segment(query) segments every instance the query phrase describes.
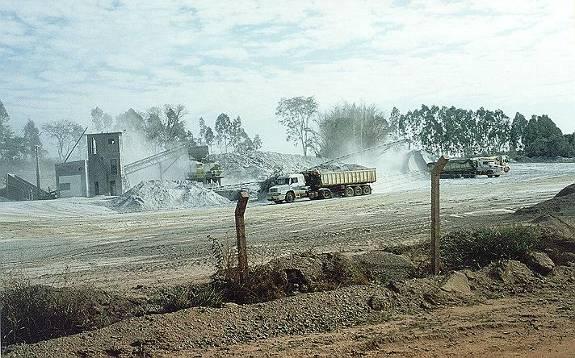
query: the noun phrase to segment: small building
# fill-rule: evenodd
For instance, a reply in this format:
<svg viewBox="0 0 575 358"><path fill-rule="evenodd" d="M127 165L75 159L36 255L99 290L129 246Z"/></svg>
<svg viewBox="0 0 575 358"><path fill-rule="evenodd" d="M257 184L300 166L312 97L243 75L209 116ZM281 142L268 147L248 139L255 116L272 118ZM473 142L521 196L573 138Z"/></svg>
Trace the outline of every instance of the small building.
<svg viewBox="0 0 575 358"><path fill-rule="evenodd" d="M87 179L88 165L86 160L80 160L69 162L56 164L55 167L56 177L57 193L59 198L72 197L76 197L80 196L84 197L88 197L88 183Z"/></svg>
<svg viewBox="0 0 575 358"><path fill-rule="evenodd" d="M114 196L123 194L121 151L122 145L121 140L122 132L113 132L111 133L87 134L87 141L88 149L87 172L88 196L103 195L109 195Z"/></svg>

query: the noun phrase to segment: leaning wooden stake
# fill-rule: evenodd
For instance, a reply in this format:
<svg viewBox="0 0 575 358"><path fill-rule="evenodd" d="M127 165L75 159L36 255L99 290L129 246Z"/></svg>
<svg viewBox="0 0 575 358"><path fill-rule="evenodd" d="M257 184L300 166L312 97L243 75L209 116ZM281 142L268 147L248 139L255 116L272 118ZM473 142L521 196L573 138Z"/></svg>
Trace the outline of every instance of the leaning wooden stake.
<svg viewBox="0 0 575 358"><path fill-rule="evenodd" d="M244 280L247 274L248 270L247 251L246 246L245 225L244 216L249 198L249 194L243 190L240 194L237 204L235 212L235 218L237 237L238 265L238 267L241 279Z"/></svg>
<svg viewBox="0 0 575 358"><path fill-rule="evenodd" d="M442 156L438 161L434 167L431 174L431 257L433 274L437 275L440 270L440 251L439 247L440 243L440 175L448 161L449 160Z"/></svg>

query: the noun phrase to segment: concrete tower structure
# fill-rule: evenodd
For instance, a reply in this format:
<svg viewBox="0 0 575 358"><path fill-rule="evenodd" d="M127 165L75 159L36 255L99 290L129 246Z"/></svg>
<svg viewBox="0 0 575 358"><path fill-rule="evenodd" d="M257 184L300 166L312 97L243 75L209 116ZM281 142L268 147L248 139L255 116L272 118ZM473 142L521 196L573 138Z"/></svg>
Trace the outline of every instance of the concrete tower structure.
<svg viewBox="0 0 575 358"><path fill-rule="evenodd" d="M122 179L122 166L121 157L122 145L121 140L122 132L113 132L111 133L87 134L88 154L88 196L103 195L121 195L123 192Z"/></svg>

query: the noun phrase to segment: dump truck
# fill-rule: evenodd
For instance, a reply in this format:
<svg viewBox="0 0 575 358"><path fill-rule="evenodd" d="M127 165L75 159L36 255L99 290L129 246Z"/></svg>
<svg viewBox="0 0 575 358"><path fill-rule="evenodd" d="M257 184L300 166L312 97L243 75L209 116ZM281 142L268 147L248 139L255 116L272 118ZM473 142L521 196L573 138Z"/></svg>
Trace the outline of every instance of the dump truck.
<svg viewBox="0 0 575 358"><path fill-rule="evenodd" d="M329 199L335 196L351 197L371 194L372 190L370 184L376 181L376 169L372 168L338 171L330 171L312 170L278 177L275 185L270 188L268 192L267 199L276 203L286 202L290 203L299 198L308 198L312 200L321 199Z"/></svg>
<svg viewBox="0 0 575 358"><path fill-rule="evenodd" d="M457 158L450 159L440 175L441 179L462 178L474 178L480 175L485 175L489 177L498 177L510 171L506 156L493 156L491 157ZM431 171L435 165L435 163L429 163L428 166Z"/></svg>

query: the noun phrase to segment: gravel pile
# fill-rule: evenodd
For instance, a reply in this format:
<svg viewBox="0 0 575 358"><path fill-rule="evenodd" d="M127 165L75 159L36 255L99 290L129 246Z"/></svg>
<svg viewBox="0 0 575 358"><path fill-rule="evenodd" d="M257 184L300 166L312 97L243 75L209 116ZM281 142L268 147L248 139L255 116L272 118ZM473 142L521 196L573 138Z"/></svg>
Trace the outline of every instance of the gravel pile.
<svg viewBox="0 0 575 358"><path fill-rule="evenodd" d="M265 152L256 151L245 154L229 153L211 155L210 159L217 161L221 166L223 170L224 182L229 184L253 181L261 181L271 176L299 172L319 165L327 161L328 159L309 156L305 157L300 155L276 153L277 152Z"/></svg>
<svg viewBox="0 0 575 358"><path fill-rule="evenodd" d="M325 163L309 169L316 169L322 171L338 171L357 170L366 169L366 167L361 165L335 162L328 162L330 163Z"/></svg>
<svg viewBox="0 0 575 358"><path fill-rule="evenodd" d="M169 181L151 180L141 182L112 202L112 208L118 211L123 212L166 210L189 208L209 207L230 204L229 200L197 183L188 181Z"/></svg>

